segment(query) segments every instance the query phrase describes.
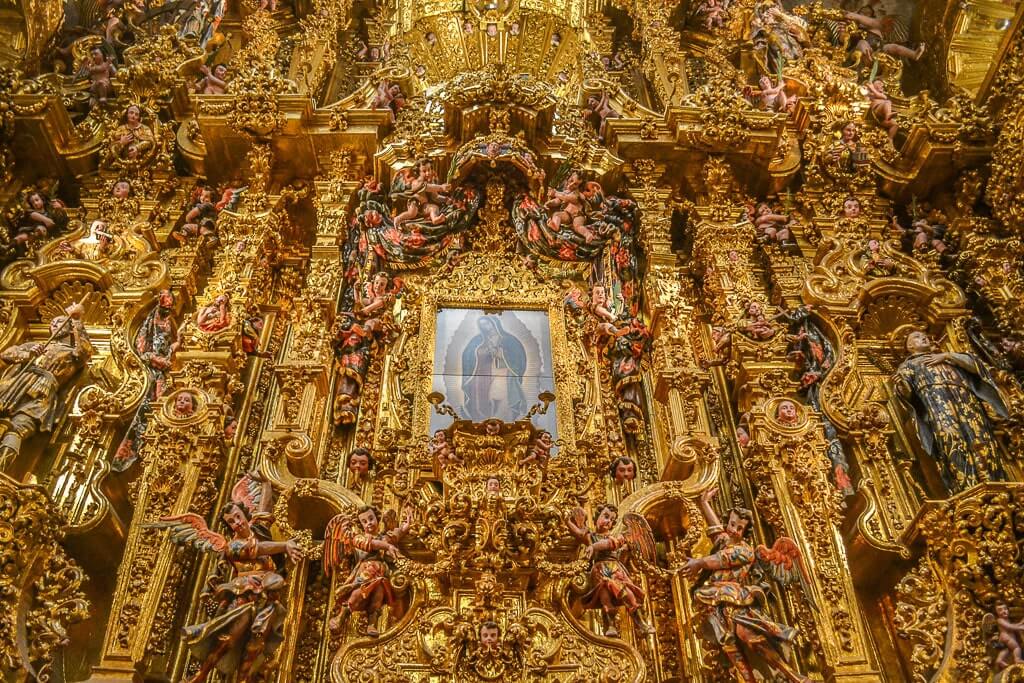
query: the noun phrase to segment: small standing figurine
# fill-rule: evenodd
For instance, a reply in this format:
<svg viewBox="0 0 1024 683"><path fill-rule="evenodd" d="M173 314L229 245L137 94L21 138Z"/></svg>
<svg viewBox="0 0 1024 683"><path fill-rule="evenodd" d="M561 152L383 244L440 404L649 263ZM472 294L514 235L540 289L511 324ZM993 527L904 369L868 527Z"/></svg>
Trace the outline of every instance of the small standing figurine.
<svg viewBox="0 0 1024 683"><path fill-rule="evenodd" d="M138 459L138 443L145 432L152 403L164 396L166 372L172 367L172 358L177 346L177 326L174 319L174 296L170 290L165 289L160 292L156 306L146 317L135 338L135 349L146 366L150 384L145 397L137 410L135 417L113 458L111 466L114 471L123 472Z"/></svg>
<svg viewBox="0 0 1024 683"><path fill-rule="evenodd" d="M270 514L272 495L270 484L255 472L241 477L232 490L231 500L221 511L220 518L231 531L230 539L209 529L201 515L190 513L165 518L147 527L170 529L169 539L177 545L187 545L204 552L212 552L221 556L216 572L225 582L210 585L216 611L209 621L184 628L185 641L195 657L201 662L200 670L187 683L205 683L215 668L227 678L237 672L238 683L254 683L260 679L265 662L274 662L274 654L283 637L282 629L287 610L280 600L286 593L286 581L279 573L271 556L283 554L296 564L304 557L295 539L283 542L273 541L266 527L274 521Z"/></svg>
<svg viewBox="0 0 1024 683"><path fill-rule="evenodd" d="M997 671L1001 671L1013 664L1024 663L1024 654L1022 654L1021 636L1024 632L1024 621L1012 622L1007 604L998 602L995 606L994 614L990 613L985 615L982 622L983 631L990 633L995 632L991 640L994 649L998 652L994 664Z"/></svg>
<svg viewBox="0 0 1024 683"><path fill-rule="evenodd" d="M794 683L810 683L810 679L796 673L785 660L787 651L796 638L797 629L771 620L764 611L767 607L767 598L760 574L781 578L787 582L796 579L806 580L800 552L793 540L787 537L780 537L772 548L761 545L754 549L747 540L753 520L752 512L739 506L729 511L727 524L723 525L710 504L718 490L712 489L702 494L699 504L708 526L707 531L714 545L714 552L704 557L689 559L683 569L684 574L694 582L694 598L704 618L703 636L719 647L728 664L735 668L737 678L744 683L756 683L752 659L767 665L763 680L774 680L777 674Z"/></svg>
<svg viewBox="0 0 1024 683"><path fill-rule="evenodd" d="M585 544L585 555L591 562L591 588L581 601L584 609L601 609L605 637L619 637L616 615L619 608L625 607L640 635L651 635L655 630L643 619L642 604L645 598L643 590L631 578L626 568L627 555L632 551L651 565L656 561L653 535L645 519L639 515L628 512L616 526L618 513L615 505L601 504L594 514L595 531L587 528L585 511L579 507L565 519L570 532L580 543Z"/></svg>
<svg viewBox="0 0 1024 683"><path fill-rule="evenodd" d="M545 430L538 432L530 446L528 453L524 458L519 461L519 465L524 465L533 462L541 466L546 465L550 458L550 452L554 445L551 433Z"/></svg>
<svg viewBox="0 0 1024 683"><path fill-rule="evenodd" d="M892 103L884 88L884 83L880 78L866 84L865 87L871 113L880 126L886 131L890 141L894 141L899 129L897 124L893 117Z"/></svg>
<svg viewBox="0 0 1024 683"><path fill-rule="evenodd" d="M453 445L448 441L447 434L444 430L439 429L434 432L429 448L432 459L438 462L439 466L443 469L448 466L454 464L462 464L463 461L456 453Z"/></svg>
<svg viewBox="0 0 1024 683"><path fill-rule="evenodd" d="M197 94L212 95L222 95L226 93L228 70L227 64L217 64L211 69L206 65L200 65L199 70L204 76L194 84L194 89Z"/></svg>
<svg viewBox="0 0 1024 683"><path fill-rule="evenodd" d="M334 422L339 425L354 423L357 416L362 385L371 361L371 354L379 336L383 334L384 324L376 317L357 324L355 314L344 311L339 313L333 332L335 357L340 370L334 405Z"/></svg>
<svg viewBox="0 0 1024 683"><path fill-rule="evenodd" d="M122 123L115 131L111 148L115 155L122 160L135 160L143 157L155 145L155 139L152 129L142 122L142 109L136 105L129 105L125 111Z"/></svg>
<svg viewBox="0 0 1024 683"><path fill-rule="evenodd" d="M634 460L627 456L619 456L613 460L609 468L609 476L620 486L635 480L636 476L636 465Z"/></svg>
<svg viewBox="0 0 1024 683"><path fill-rule="evenodd" d="M1006 477L995 432L987 413L987 406L1002 418L1008 417L1008 410L987 370L978 357L971 354L939 352L927 333L916 329L907 336L906 348L910 355L898 368L894 381L897 396L905 403L916 425L922 449L937 462L943 481L951 495L985 481L1005 481Z"/></svg>
<svg viewBox="0 0 1024 683"><path fill-rule="evenodd" d="M412 519L412 509L406 508L402 524L395 526L395 516L392 511L383 519L385 530L381 531L381 518L377 507L365 506L354 516L342 513L332 518L326 527L323 560L325 572L328 576L343 568L349 571L338 591L337 599L341 604L341 614L330 619L329 626L332 633L339 633L353 611L365 613L367 621L366 635L375 638L380 635L378 624L381 609L386 604L392 608L392 618L398 618L395 610L398 605L390 579L392 564L400 556L396 544L408 533Z"/></svg>
<svg viewBox="0 0 1024 683"><path fill-rule="evenodd" d="M631 433L637 433L645 420L642 405L642 394L640 386L642 360L651 348L651 335L645 324L638 318L623 314L613 322L603 322L598 326L604 351L611 364L611 376L613 389L618 397L620 418L625 429Z"/></svg>
<svg viewBox="0 0 1024 683"><path fill-rule="evenodd" d="M39 432L51 432L68 406L68 397L63 394L80 370L86 366L93 350L89 337L81 320L84 310L81 304L75 303L65 308L65 314L54 317L49 324L50 337L45 343L29 342L7 348L0 353L0 359L9 365L0 378L0 415L6 428L0 440L0 472L20 454L23 441Z"/></svg>
<svg viewBox="0 0 1024 683"><path fill-rule="evenodd" d="M787 336L789 343L787 358L801 367L801 388L807 390L816 385L833 366L835 361L835 352L832 344L812 315L812 306L803 305L781 312L778 317L790 327Z"/></svg>
<svg viewBox="0 0 1024 683"><path fill-rule="evenodd" d="M91 49L89 58L83 63L79 73L89 76L90 83L89 92L91 104L105 104L113 92L112 79L117 72L113 59L107 57L102 48L97 45Z"/></svg>
<svg viewBox="0 0 1024 683"><path fill-rule="evenodd" d="M738 330L745 336L756 341L766 341L772 339L778 331L778 326L776 322L777 317L767 318L764 314L761 304L753 299L745 303L745 314L738 323Z"/></svg>

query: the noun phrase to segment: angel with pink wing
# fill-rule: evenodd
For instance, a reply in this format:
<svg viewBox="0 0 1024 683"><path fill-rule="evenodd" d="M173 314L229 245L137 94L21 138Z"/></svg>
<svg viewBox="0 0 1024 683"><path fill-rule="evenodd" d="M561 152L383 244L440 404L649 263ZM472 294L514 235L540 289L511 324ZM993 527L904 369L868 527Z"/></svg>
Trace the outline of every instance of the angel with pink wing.
<svg viewBox="0 0 1024 683"><path fill-rule="evenodd" d="M274 520L269 513L272 500L271 485L254 471L242 477L233 488L230 501L221 509L220 518L231 531L230 539L209 529L201 516L193 513L161 518L160 522L147 525L151 528L170 529L170 541L220 555L220 563L206 590L216 605L214 616L205 622L183 628L185 641L200 664L199 670L187 683L204 683L215 668L226 677L237 671L237 683L258 681L264 664L274 661L274 652L282 640L281 628L287 611L281 601L286 584L271 556L283 554L296 563L304 556L295 540L273 542L267 529Z"/></svg>
<svg viewBox="0 0 1024 683"><path fill-rule="evenodd" d="M565 518L566 524L571 534L585 546L585 555L591 562L591 587L582 600L583 609L601 609L604 628L604 636L612 638L618 637L617 614L619 608L624 606L631 617L639 635L650 635L655 631L643 618L644 590L631 578L626 566L632 554L653 565L656 561L655 543L650 527L643 517L634 513L626 513L617 525L618 510L614 505L606 503L599 505L594 515L595 531L588 527L584 510L579 508Z"/></svg>
<svg viewBox="0 0 1024 683"><path fill-rule="evenodd" d="M750 510L738 506L730 510L724 526L710 504L718 489L710 489L701 496L699 504L708 526L708 533L714 543L714 552L704 557L689 559L681 571L694 582L694 599L704 617L704 636L718 646L743 683L755 683L753 662L764 665L770 670L762 673L773 680L777 673L792 683L809 683L809 679L795 672L786 661L787 650L798 634L795 628L771 620L764 610L767 606L766 585L761 579L771 577L783 584L799 579L806 588L808 580L799 550L792 538L780 537L771 548L760 544L756 549L747 541L754 518Z"/></svg>
<svg viewBox="0 0 1024 683"><path fill-rule="evenodd" d="M397 516L392 509L382 517L377 507L365 506L355 514L341 513L332 518L325 531L323 562L325 573L329 576L340 569L348 572L337 594L337 600L341 605L341 613L329 621L330 631L338 633L353 612L365 612L367 622L366 635L375 639L381 634L378 625L381 610L386 603L391 609L391 618L398 618L401 604L397 599L391 581L392 567L400 555L396 544L408 533L412 520L412 509L406 507L401 524L397 524Z"/></svg>

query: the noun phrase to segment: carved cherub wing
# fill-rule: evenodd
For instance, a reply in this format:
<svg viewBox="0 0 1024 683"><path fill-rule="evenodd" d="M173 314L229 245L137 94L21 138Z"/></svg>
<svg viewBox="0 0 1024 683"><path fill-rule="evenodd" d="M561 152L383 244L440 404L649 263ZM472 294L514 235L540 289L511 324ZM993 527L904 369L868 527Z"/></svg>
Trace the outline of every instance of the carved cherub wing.
<svg viewBox="0 0 1024 683"><path fill-rule="evenodd" d="M237 481L231 492L231 501L245 507L251 516L266 510L264 504L271 501L264 501L265 490L264 486L265 481L261 474L254 472L248 472Z"/></svg>
<svg viewBox="0 0 1024 683"><path fill-rule="evenodd" d="M657 559L655 543L652 531L646 519L641 515L634 513L626 513L621 518L618 524L621 534L628 544L631 552L649 564L655 564Z"/></svg>
<svg viewBox="0 0 1024 683"><path fill-rule="evenodd" d="M177 545L187 545L204 552L211 552L222 553L227 549L228 541L224 536L208 528L205 521L199 514L187 513L182 515L163 517L159 522L143 525L147 528L170 529L169 539Z"/></svg>
<svg viewBox="0 0 1024 683"><path fill-rule="evenodd" d="M323 554L323 566L326 575L330 576L334 571L345 563L352 546L352 541L356 532L356 521L353 515L344 512L334 516L329 522L325 530L325 536Z"/></svg>
<svg viewBox="0 0 1024 683"><path fill-rule="evenodd" d="M987 638L991 638L997 631L997 621L995 615L992 613L987 613L982 617L981 627L982 635Z"/></svg>
<svg viewBox="0 0 1024 683"><path fill-rule="evenodd" d="M771 548L761 544L756 548L755 553L758 563L762 569L781 585L786 586L795 581L799 582L808 601L814 609L818 610L811 589L810 578L803 561L799 548L794 540L788 537L779 537Z"/></svg>

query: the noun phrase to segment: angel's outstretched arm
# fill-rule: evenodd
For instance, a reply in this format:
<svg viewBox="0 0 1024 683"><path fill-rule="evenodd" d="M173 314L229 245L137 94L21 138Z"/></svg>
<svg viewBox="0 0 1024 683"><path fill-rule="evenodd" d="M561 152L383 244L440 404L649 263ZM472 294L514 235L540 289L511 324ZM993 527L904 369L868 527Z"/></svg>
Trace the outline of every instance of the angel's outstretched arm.
<svg viewBox="0 0 1024 683"><path fill-rule="evenodd" d="M295 562L300 561L303 557L302 551L294 540L284 541L286 542L263 541L258 543L257 548L257 556L265 556L286 553L289 559Z"/></svg>
<svg viewBox="0 0 1024 683"><path fill-rule="evenodd" d="M587 542L589 539L589 532L587 528L579 523L581 520L573 518L573 514L571 513L566 515L566 525L572 535L580 542Z"/></svg>
<svg viewBox="0 0 1024 683"><path fill-rule="evenodd" d="M717 488L711 488L704 492L699 499L698 503L706 522L709 527L722 527L722 523L717 514L711 506L711 501L717 493Z"/></svg>

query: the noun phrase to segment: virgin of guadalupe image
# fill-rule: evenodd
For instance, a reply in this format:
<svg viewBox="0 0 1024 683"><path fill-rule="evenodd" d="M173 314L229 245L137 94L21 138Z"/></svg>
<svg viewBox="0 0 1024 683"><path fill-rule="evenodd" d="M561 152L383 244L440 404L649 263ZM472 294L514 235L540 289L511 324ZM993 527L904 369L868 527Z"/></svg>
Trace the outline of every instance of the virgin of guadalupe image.
<svg viewBox="0 0 1024 683"><path fill-rule="evenodd" d="M480 421L493 417L506 421L512 421L520 418L526 413L527 407L522 385L527 363L526 351L519 339L504 330L499 320L493 316L481 316L477 321L478 334L471 339L462 353L462 388L465 399L465 409L470 419Z"/></svg>

